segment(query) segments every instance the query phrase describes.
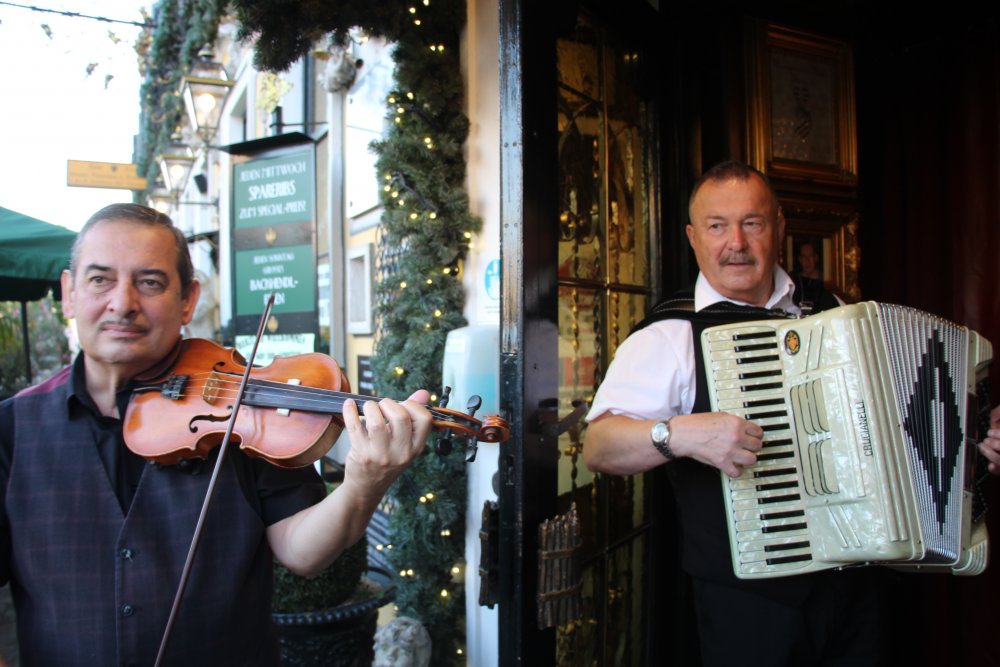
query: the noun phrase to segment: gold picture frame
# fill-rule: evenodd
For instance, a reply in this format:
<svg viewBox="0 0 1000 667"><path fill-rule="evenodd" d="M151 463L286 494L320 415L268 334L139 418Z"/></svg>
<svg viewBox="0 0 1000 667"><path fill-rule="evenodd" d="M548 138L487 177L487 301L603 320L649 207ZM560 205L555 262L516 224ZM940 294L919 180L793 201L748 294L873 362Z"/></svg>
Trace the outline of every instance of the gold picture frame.
<svg viewBox="0 0 1000 667"><path fill-rule="evenodd" d="M846 42L769 23L753 22L750 26L748 64L747 154L749 162L773 179L782 179L853 188L857 183L856 129L851 46Z"/></svg>
<svg viewBox="0 0 1000 667"><path fill-rule="evenodd" d="M785 238L781 251L780 263L791 275L802 271L802 251L805 244L811 244L816 255L821 277L826 287L848 302L858 301L861 297L858 281L858 272L860 253L857 241L858 214L849 207L831 209L829 205L797 199L786 199L781 206L786 221Z"/></svg>

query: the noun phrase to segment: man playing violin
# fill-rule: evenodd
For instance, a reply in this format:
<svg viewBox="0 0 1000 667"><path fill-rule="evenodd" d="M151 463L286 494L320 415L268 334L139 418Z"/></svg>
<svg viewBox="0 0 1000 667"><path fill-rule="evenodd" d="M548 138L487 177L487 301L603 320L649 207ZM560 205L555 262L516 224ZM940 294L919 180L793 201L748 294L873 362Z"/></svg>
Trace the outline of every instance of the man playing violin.
<svg viewBox="0 0 1000 667"><path fill-rule="evenodd" d="M143 206L125 204L108 206L91 217L75 241L70 270L62 274L63 312L76 320L81 351L74 364L0 405L0 581L12 583L22 658L27 664L151 665L156 655L218 448L204 461L172 466L150 464L125 448L121 422L135 381L160 376L177 353L183 324L190 322L199 293L185 239L166 216ZM276 638L270 620L272 555L296 574L317 574L360 537L383 494L421 449L432 425L422 390L403 402L365 402L362 421L353 400L344 405L343 417L351 444L344 482L329 497L313 468L281 469L231 449L223 465L198 552L165 656L167 664L278 664Z"/></svg>

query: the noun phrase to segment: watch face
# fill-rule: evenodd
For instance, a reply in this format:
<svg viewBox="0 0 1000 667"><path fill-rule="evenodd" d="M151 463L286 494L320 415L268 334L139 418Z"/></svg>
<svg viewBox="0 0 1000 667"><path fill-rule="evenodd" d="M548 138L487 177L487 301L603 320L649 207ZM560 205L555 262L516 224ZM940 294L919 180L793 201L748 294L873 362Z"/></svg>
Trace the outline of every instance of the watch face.
<svg viewBox="0 0 1000 667"><path fill-rule="evenodd" d="M654 424L651 430L651 436L654 442L661 443L665 441L669 436L669 431L666 423L661 421Z"/></svg>

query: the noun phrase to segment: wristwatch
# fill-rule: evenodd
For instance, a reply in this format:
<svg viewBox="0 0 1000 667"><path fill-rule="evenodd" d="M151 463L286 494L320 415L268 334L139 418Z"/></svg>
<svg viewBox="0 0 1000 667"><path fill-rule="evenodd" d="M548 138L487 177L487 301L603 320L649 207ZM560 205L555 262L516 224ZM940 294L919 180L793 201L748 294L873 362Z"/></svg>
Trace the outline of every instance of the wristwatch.
<svg viewBox="0 0 1000 667"><path fill-rule="evenodd" d="M671 417L670 419L658 421L654 423L650 430L650 435L652 443L657 450L668 460L674 460L676 456L669 445L671 435L670 426Z"/></svg>

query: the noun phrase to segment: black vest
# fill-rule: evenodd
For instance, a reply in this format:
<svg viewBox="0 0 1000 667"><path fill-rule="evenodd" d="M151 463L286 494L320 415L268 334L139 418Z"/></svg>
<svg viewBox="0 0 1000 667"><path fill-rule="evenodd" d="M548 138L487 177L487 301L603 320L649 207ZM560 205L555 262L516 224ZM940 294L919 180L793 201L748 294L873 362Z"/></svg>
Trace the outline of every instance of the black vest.
<svg viewBox="0 0 1000 667"><path fill-rule="evenodd" d="M56 436L54 424L66 416L68 372L15 398L16 430L11 468L5 501L12 545L11 578L16 605L21 656L25 665L148 665L154 662L215 458L192 470L146 464L128 514L124 516L96 449L88 418L76 419L69 438ZM169 665L277 665L277 642L270 615L272 557L265 538L265 526L241 488L237 466L245 465L245 458L235 453L225 462L166 656Z"/></svg>

